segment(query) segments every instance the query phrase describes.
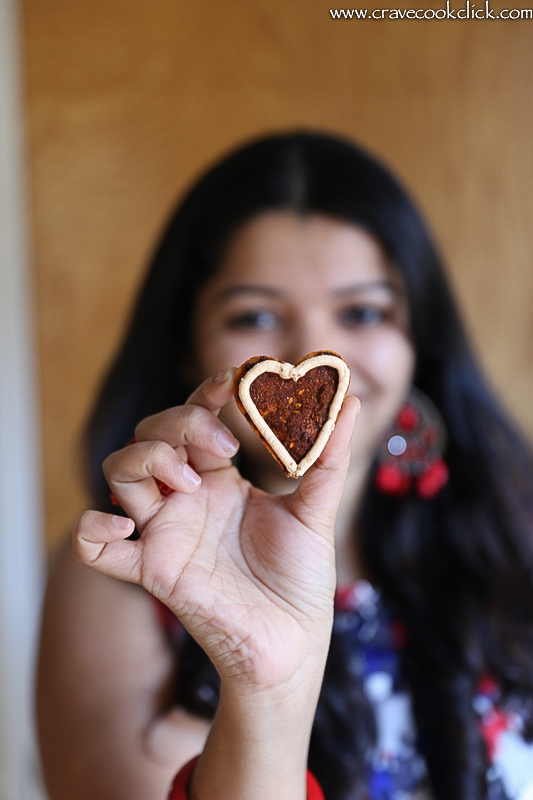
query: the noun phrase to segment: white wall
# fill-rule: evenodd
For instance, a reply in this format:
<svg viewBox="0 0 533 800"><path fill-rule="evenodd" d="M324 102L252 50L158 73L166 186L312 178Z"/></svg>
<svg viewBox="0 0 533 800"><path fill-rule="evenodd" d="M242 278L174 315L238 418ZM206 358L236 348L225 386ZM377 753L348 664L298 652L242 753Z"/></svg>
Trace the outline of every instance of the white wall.
<svg viewBox="0 0 533 800"><path fill-rule="evenodd" d="M0 0L0 800L31 800L39 796L32 718L32 693L35 635L39 614L42 580L41 493L39 475L39 436L37 424L36 380L34 371L31 278L28 256L25 185L21 112L20 10L16 0Z"/></svg>

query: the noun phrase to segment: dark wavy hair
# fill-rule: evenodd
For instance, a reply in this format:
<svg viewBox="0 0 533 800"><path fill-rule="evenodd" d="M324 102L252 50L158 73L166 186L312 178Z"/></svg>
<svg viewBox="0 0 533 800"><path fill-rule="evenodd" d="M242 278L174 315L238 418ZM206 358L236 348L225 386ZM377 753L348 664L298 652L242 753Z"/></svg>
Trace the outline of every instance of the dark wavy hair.
<svg viewBox="0 0 533 800"><path fill-rule="evenodd" d="M108 489L100 469L103 458L129 440L139 419L185 400L190 389L181 370L191 351L191 318L199 288L217 268L229 239L245 221L262 212L276 210L323 214L361 226L381 242L405 279L416 358L415 383L439 408L448 430L449 485L433 500L382 497L369 482L358 528L363 556L392 613L402 620L408 631L408 644L401 655L436 800L482 800L485 796L486 753L471 703L478 676L489 671L505 690L533 695L533 464L528 448L506 418L479 371L468 344L435 247L417 208L395 178L376 160L347 141L323 133L297 132L265 137L238 149L208 171L186 196L168 223L141 291L125 339L105 381L87 428L88 477L95 504L109 511ZM330 800L356 796L364 780L364 761L375 735L371 713L358 678L349 673L334 633L311 741L310 764ZM217 676L204 654L191 639L184 647L177 699L195 712L210 715L216 706Z"/></svg>

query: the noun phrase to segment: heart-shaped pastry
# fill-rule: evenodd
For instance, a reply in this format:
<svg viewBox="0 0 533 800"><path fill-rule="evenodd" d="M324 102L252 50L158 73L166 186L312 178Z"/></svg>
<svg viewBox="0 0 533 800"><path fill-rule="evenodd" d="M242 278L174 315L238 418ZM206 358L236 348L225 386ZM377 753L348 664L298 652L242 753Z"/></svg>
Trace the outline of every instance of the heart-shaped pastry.
<svg viewBox="0 0 533 800"><path fill-rule="evenodd" d="M280 464L289 477L297 478L303 475L321 454L332 432L350 382L350 373L347 363L337 354L330 351L319 351L307 355L295 365L265 356L252 358L240 366L235 376L234 395L239 408L267 448Z"/></svg>

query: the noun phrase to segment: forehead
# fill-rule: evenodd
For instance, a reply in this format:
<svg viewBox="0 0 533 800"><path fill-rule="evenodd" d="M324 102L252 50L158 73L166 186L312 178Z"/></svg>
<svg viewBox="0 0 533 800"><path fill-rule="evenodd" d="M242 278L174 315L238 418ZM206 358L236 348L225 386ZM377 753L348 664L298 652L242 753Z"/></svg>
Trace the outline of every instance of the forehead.
<svg viewBox="0 0 533 800"><path fill-rule="evenodd" d="M242 226L229 243L213 283L219 286L242 282L274 285L288 289L297 286L300 290L311 283L334 289L357 283L390 281L396 273L378 240L363 229L353 224L321 215L300 216L292 212L269 212L254 218Z"/></svg>

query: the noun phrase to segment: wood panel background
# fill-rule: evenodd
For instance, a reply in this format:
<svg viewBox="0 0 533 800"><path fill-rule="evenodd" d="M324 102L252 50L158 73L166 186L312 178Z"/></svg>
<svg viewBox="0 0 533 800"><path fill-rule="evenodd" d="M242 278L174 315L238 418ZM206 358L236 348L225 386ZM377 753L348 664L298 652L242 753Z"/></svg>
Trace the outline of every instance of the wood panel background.
<svg viewBox="0 0 533 800"><path fill-rule="evenodd" d="M533 370L533 147L533 20L504 21L332 21L326 0L249 0L245 3L172 0L27 0L23 8L34 259L36 279L48 540L52 543L62 536L87 503L80 480L78 440L94 392L117 342L154 239L175 198L205 164L238 141L260 132L303 126L325 128L352 136L387 160L407 182L422 205L442 247L474 342L491 380L523 427L533 434L532 380Z"/></svg>

